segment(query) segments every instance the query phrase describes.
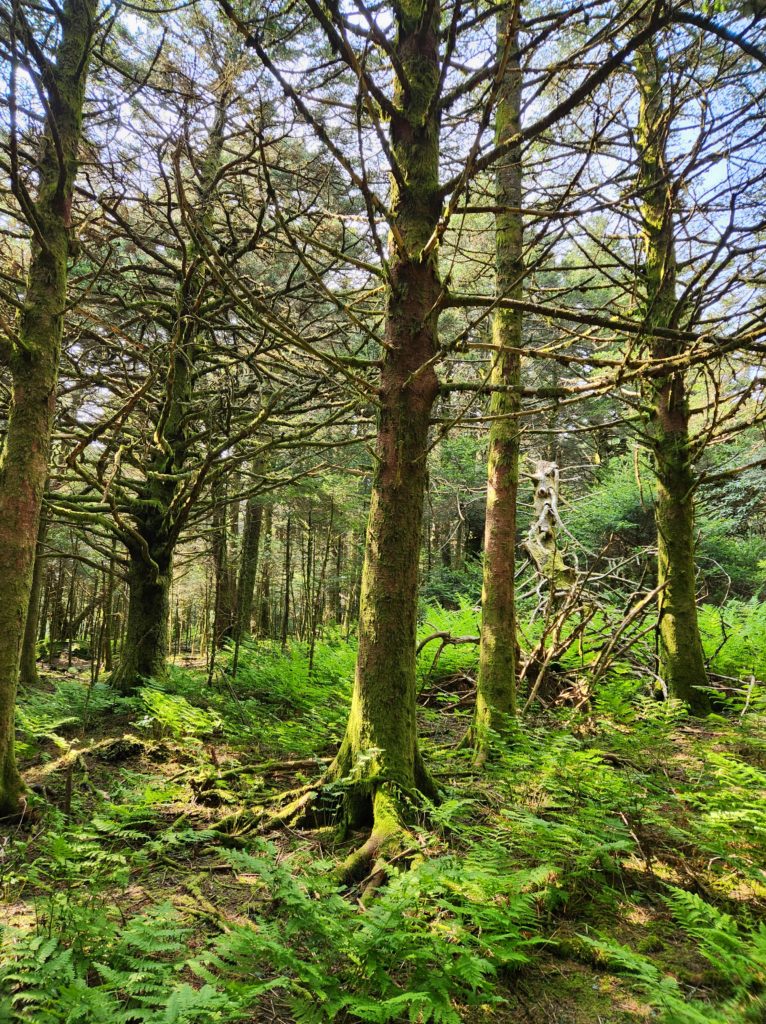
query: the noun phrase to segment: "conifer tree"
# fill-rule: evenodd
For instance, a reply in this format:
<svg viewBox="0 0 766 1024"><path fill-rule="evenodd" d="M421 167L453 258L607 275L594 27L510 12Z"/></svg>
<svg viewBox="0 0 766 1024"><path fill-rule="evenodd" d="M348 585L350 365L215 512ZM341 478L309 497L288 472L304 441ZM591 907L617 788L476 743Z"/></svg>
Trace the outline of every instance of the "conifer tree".
<svg viewBox="0 0 766 1024"><path fill-rule="evenodd" d="M33 577L39 521L48 466L67 294L68 265L77 250L72 205L83 127L83 105L97 17L97 0L65 0L61 7L55 5L40 17L46 24L36 25L37 15L15 3L10 13L2 15L10 38L11 70L9 101L11 120L10 157L12 189L31 236L31 251L25 296L15 338L0 353L10 369L12 394L7 430L0 460L0 733L0 816L17 812L23 788L14 757L14 712L19 663ZM37 163L38 188L34 196L21 166L17 119L18 72L22 67L44 98L43 131ZM47 38L56 38L54 53L47 52Z"/></svg>

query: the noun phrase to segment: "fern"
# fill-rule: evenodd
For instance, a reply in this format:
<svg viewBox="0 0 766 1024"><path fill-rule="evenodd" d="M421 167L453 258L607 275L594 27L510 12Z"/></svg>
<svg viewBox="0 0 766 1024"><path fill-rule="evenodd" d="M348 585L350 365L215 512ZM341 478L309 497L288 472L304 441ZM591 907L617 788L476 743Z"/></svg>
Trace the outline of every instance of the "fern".
<svg viewBox="0 0 766 1024"><path fill-rule="evenodd" d="M729 915L708 903L699 896L679 888L671 888L665 900L677 924L689 935L697 941L700 954L711 964L724 981L736 991L747 992L751 991L760 992L766 985L766 925L762 922L751 930L738 923Z"/></svg>
<svg viewBox="0 0 766 1024"><path fill-rule="evenodd" d="M195 965L204 980L234 977L242 993L248 993L249 978L269 976L270 984L286 993L296 1020L310 1024L333 1020L343 1012L376 1024L402 1019L460 1024L455 1001L471 1005L495 1002L494 982L498 969L513 969L526 962L540 938L536 935L535 890L540 880L536 874L513 872L495 848L462 861L448 857L431 860L395 877L363 916L331 890L320 876L312 876L310 887L278 862L273 848L264 843L258 856L233 851L226 854L235 869L252 879L254 899L264 905L251 926L241 926L220 940L213 955ZM279 907L280 917L273 918L267 908ZM314 887L323 898L315 899Z"/></svg>
<svg viewBox="0 0 766 1024"><path fill-rule="evenodd" d="M184 737L195 737L209 735L220 730L222 723L220 715L213 711L205 711L189 703L183 696L171 694L152 686L143 688L139 692L139 700L147 714L136 724L142 728L150 728L162 735L170 735L177 738Z"/></svg>
<svg viewBox="0 0 766 1024"><path fill-rule="evenodd" d="M6 956L0 972L0 985L7 994L1 1006L5 1021L35 1024L179 1024L206 1024L243 1019L237 1000L211 984L195 988L178 977L187 962L187 946L193 933L170 904L162 904L130 919L123 928L110 921L105 932L101 929L79 934L75 943L70 929L52 938L12 930L6 937Z"/></svg>
<svg viewBox="0 0 766 1024"><path fill-rule="evenodd" d="M671 886L664 900L676 923L696 944L698 952L711 964L729 998L712 1004L687 997L676 979L663 973L647 958L608 939L594 940L585 936L579 937L612 966L631 975L647 999L660 1010L664 1024L749 1024L763 1019L762 993L766 984L766 925L762 922L755 928L749 929L697 895Z"/></svg>

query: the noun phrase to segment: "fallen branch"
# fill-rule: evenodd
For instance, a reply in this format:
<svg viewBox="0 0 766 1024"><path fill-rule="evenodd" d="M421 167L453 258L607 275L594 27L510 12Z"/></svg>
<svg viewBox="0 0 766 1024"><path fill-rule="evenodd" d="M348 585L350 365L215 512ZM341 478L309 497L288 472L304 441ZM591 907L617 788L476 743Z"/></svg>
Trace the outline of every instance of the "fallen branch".
<svg viewBox="0 0 766 1024"><path fill-rule="evenodd" d="M441 648L450 645L458 645L470 643L477 644L481 641L478 636L469 635L456 637L452 637L448 632L440 631L429 635L422 640L418 645L416 649L416 655L419 655L426 645L434 640L439 639L442 641Z"/></svg>
<svg viewBox="0 0 766 1024"><path fill-rule="evenodd" d="M83 758L95 754L103 758L107 755L115 753L124 747L124 756L130 756L135 753L146 750L149 745L144 741L130 734L124 736L102 740L85 747L73 747L64 755L52 762L32 769L25 774L24 781L30 787L42 785L47 778L56 773L67 769Z"/></svg>

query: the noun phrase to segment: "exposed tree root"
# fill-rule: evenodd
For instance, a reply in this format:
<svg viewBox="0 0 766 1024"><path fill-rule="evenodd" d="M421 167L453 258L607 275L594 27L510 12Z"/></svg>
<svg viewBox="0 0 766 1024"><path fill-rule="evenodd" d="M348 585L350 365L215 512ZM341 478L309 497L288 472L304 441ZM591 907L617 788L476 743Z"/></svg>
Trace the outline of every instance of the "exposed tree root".
<svg viewBox="0 0 766 1024"><path fill-rule="evenodd" d="M36 823L40 820L41 816L39 810L27 802L26 794L22 793L19 798L19 802L17 808L10 812L4 814L0 813L0 827L7 829L14 827L26 827Z"/></svg>
<svg viewBox="0 0 766 1024"><path fill-rule="evenodd" d="M415 787L406 789L392 781L385 781L376 776L355 778L348 750L343 746L321 779L310 785L284 792L275 797L275 806L230 815L220 820L214 828L227 842L240 843L251 833L263 834L280 828L325 831L331 826L340 840L351 832L364 828L370 830L368 838L337 867L334 874L339 883L350 886L361 884L363 902L385 881L395 861L412 861L420 856L420 846L407 826L425 799L436 803L439 799L438 788L417 752L414 765Z"/></svg>
<svg viewBox="0 0 766 1024"><path fill-rule="evenodd" d="M473 767L478 771L484 768L489 756L489 744L486 738L476 737L472 743L474 749L473 762Z"/></svg>
<svg viewBox="0 0 766 1024"><path fill-rule="evenodd" d="M391 783L379 785L372 798L372 808L373 820L371 833L363 845L348 855L335 871L335 876L341 884L350 885L361 882L363 886L363 901L386 881L392 861L420 852L417 844L403 822L401 796Z"/></svg>
<svg viewBox="0 0 766 1024"><path fill-rule="evenodd" d="M490 754L490 744L487 732L480 733L475 721L467 730L455 746L456 750L472 752L471 762L472 772L480 772L485 766Z"/></svg>
<svg viewBox="0 0 766 1024"><path fill-rule="evenodd" d="M313 803L320 794L317 783L295 789L289 790L276 795L272 800L278 806L270 808L262 806L250 811L238 811L221 818L213 827L214 831L233 836L242 836L256 832L262 833L282 827L298 828L307 827L312 820L312 811ZM327 823L317 819L314 828Z"/></svg>
<svg viewBox="0 0 766 1024"><path fill-rule="evenodd" d="M265 828L289 827L294 828L319 827L327 823L319 813L317 805L321 795L321 785L318 789L316 783L298 790L288 791L280 801L287 800L280 808L266 815L263 823Z"/></svg>

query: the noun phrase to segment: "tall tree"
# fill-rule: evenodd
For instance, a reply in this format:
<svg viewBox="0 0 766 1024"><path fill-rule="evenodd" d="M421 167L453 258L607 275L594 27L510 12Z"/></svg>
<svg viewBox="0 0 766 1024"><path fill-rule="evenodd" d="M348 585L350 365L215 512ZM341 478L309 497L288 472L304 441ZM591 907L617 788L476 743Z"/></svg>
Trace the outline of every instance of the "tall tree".
<svg viewBox="0 0 766 1024"><path fill-rule="evenodd" d="M516 710L516 622L514 596L517 492L519 473L519 425L522 330L521 309L501 308L495 311L493 321L493 362L490 376L491 394L485 530L480 653L473 741L479 762L486 757L490 730L501 731ZM495 168L496 296L521 300L523 293L523 240L521 148L517 141ZM520 138L521 122L522 73L520 59L520 3L516 0L510 5L504 5L497 17L497 56L501 79L495 110L495 138L497 146Z"/></svg>
<svg viewBox="0 0 766 1024"><path fill-rule="evenodd" d="M373 824L370 838L345 865L348 875L365 870L371 859L399 845L407 800L417 791L433 797L436 792L419 752L416 722L415 644L420 544L432 410L440 386L435 367L448 351L439 344L438 319L444 306L470 304L449 296L449 282L441 277L436 256L476 175L493 169L517 145L541 135L578 106L658 26L655 18L620 48L611 44L609 15L584 45L577 44L577 62L590 48L604 56L596 68L589 59L576 88L566 87L562 98L517 137L510 135L495 146L486 138L500 82L496 60L490 59L472 74L457 56L462 38L474 46L493 10L482 11L477 17L455 4L443 31L441 6L433 0L394 0L382 11L361 5L352 19L334 3L305 0L312 17L308 32L320 28L336 61L331 78L323 59L296 83L290 61L281 67L285 42L273 19L257 19L254 26L238 14L229 0L218 0L291 101L362 198L380 268L358 260L355 266L378 278L378 293L386 296L377 404L378 425L361 590L358 657L348 725L340 749L325 779L330 783L346 778L344 810L347 825ZM339 121L352 120L351 131L331 132L324 105L336 103ZM442 121L449 116L453 130L450 149L442 149ZM336 76L348 86L349 94L337 103ZM571 17L565 12L551 19L552 33ZM379 235L381 221L388 229L388 252L384 252ZM383 167L388 176L388 198L379 195ZM564 60L552 77L572 75ZM476 130L466 138L465 122L473 120ZM443 174L450 161L455 174Z"/></svg>
<svg viewBox="0 0 766 1024"><path fill-rule="evenodd" d="M697 614L694 513L694 474L689 431L690 410L683 369L651 378L644 388L648 414L648 431L657 481L655 516L657 529L659 604L659 672L672 695L687 702L696 713L708 710L708 700L700 688L707 680ZM640 103L635 139L639 159L638 186L644 255L645 323L653 332L658 328L673 332L684 314L677 297L677 269L674 228L677 187L667 156L667 145L673 110L667 108L658 44L652 40L639 47L635 57L635 76ZM684 343L660 332L651 334L651 355L656 360L669 360L683 353Z"/></svg>
<svg viewBox="0 0 766 1024"><path fill-rule="evenodd" d="M132 506L134 527L121 533L129 555L129 599L126 641L112 676L115 685L128 692L143 678L165 676L168 650L169 602L173 556L188 507L181 499L195 422L192 416L195 386L202 345L202 305L210 295L209 273L200 242L209 233L215 207L214 192L221 164L232 90L231 68L225 64L218 70L213 120L198 164L193 198L181 199L183 218L191 236L186 239L176 287L175 315L170 342L164 394L155 421L145 480ZM183 188L180 179L176 184L180 193Z"/></svg>
<svg viewBox="0 0 766 1024"><path fill-rule="evenodd" d="M439 169L440 6L429 0L408 0L391 5L396 28L391 54L395 71L390 127L392 169L384 358L380 379L376 463L367 528L359 617L359 645L351 707L346 734L328 778L359 774L359 764L365 765L347 809L350 825L367 823L372 809L374 829L358 861L361 870L399 833L402 796L419 790L433 796L435 792L419 753L415 709L415 659L419 554L427 465L426 461L430 415L439 388L433 361L438 351L438 311L442 289L434 245L429 245L441 212Z"/></svg>
<svg viewBox="0 0 766 1024"><path fill-rule="evenodd" d="M67 292L68 259L77 247L73 232L72 202L81 141L84 99L97 11L97 0L67 0L43 12L25 12L18 3L1 16L7 28L11 53L9 100L11 117L10 161L13 191L33 238L26 293L15 339L1 352L12 377L12 398L5 441L0 461L0 576L2 591L0 602L0 815L14 814L19 808L23 786L14 759L14 709L20 657L31 588L42 499L47 473ZM44 98L43 115L44 130L37 162L38 193L33 197L21 173L16 118L17 71L21 66ZM47 38L57 38L53 55L47 53Z"/></svg>

